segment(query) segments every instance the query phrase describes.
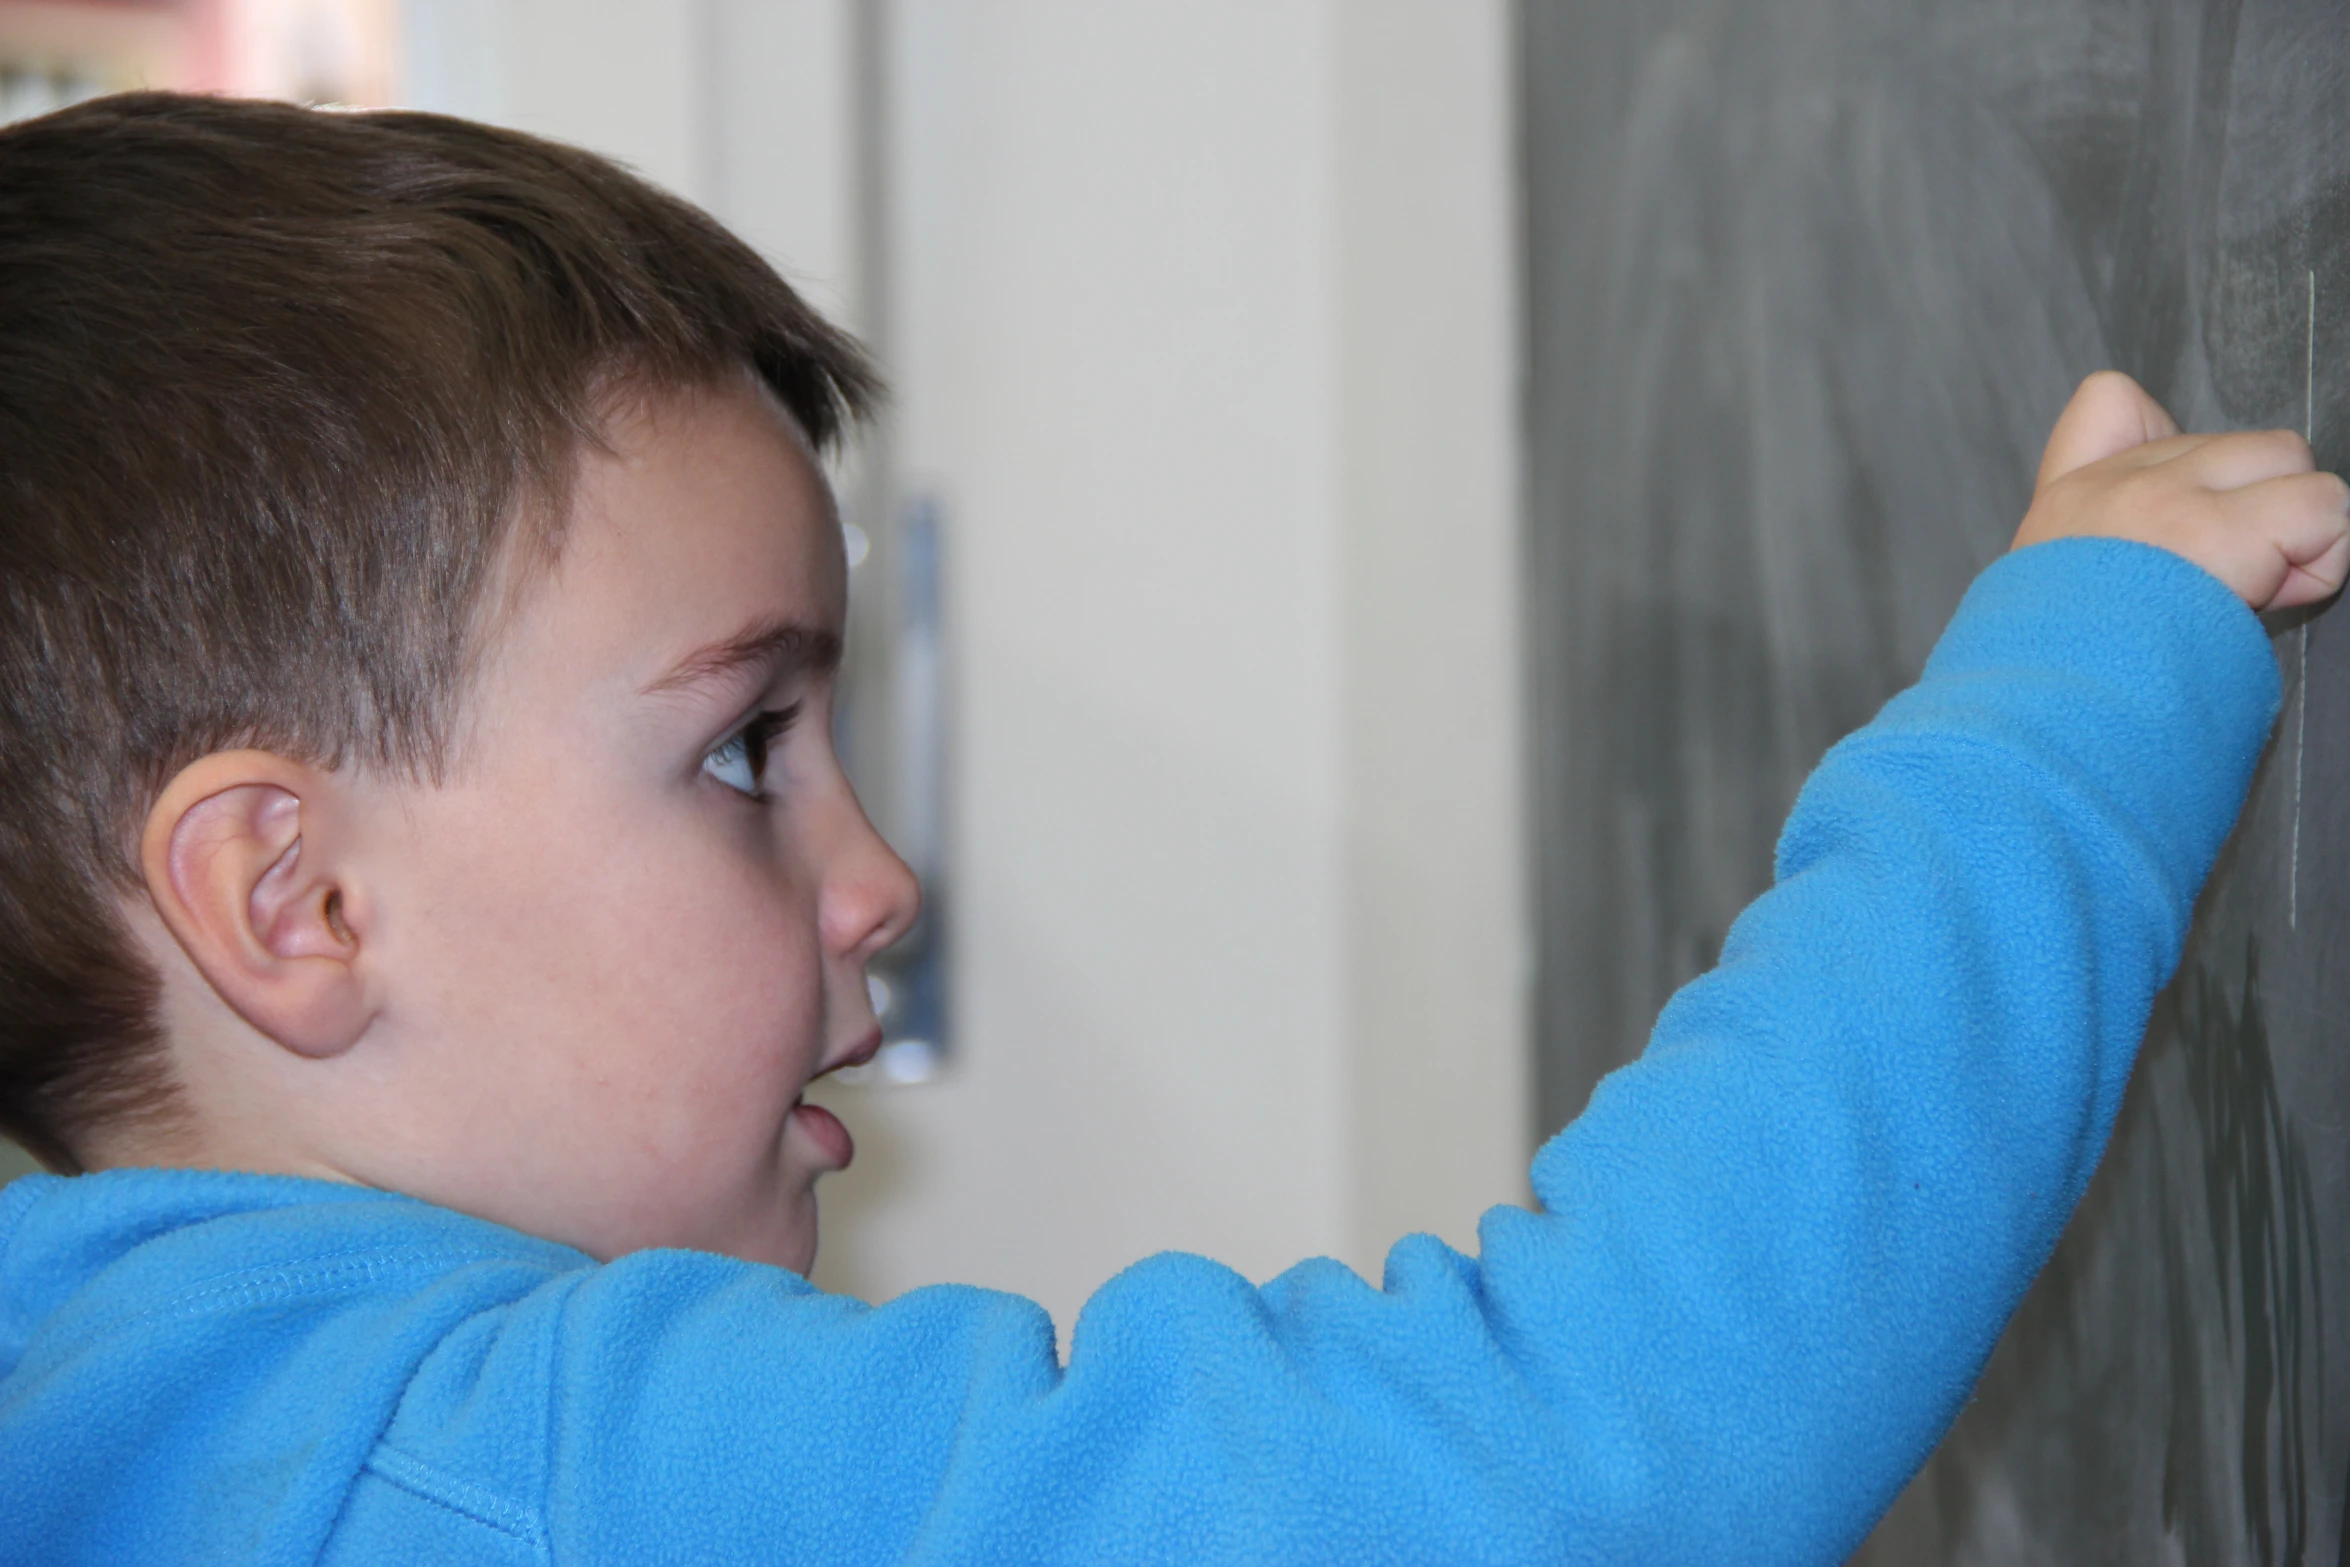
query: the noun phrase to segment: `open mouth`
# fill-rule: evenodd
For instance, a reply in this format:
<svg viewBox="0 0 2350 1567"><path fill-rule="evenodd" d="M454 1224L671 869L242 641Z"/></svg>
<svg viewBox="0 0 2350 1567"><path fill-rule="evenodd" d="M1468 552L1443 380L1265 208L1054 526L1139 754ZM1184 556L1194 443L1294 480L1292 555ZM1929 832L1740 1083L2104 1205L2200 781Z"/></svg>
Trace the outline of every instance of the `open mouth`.
<svg viewBox="0 0 2350 1567"><path fill-rule="evenodd" d="M817 1146L828 1167L834 1170L846 1169L854 1159L854 1140L845 1125L829 1109L806 1102L804 1088L788 1114ZM810 1078L811 1083L837 1072L869 1063L880 1050L882 1042L881 1032L877 1024L849 1051Z"/></svg>

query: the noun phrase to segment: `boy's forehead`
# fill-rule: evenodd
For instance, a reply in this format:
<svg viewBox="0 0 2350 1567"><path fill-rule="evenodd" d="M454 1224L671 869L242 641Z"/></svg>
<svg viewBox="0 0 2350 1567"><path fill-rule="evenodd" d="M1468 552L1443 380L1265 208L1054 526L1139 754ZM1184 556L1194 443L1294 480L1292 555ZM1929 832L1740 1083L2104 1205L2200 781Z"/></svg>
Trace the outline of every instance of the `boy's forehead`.
<svg viewBox="0 0 2350 1567"><path fill-rule="evenodd" d="M513 632L546 662L650 689L715 648L759 640L838 639L846 609L846 563L830 491L803 435L772 399L731 381L708 389L631 398L607 423L602 446L582 450L569 497L560 552Z"/></svg>

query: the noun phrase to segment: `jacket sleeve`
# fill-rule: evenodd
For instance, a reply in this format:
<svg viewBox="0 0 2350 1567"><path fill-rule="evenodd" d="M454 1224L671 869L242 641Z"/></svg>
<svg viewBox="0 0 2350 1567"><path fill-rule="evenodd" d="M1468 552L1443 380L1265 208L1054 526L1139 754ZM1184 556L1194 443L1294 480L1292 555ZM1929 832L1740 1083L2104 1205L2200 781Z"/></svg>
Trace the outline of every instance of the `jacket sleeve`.
<svg viewBox="0 0 2350 1567"><path fill-rule="evenodd" d="M1979 579L1918 684L1828 755L1803 791L1780 844L1776 884L1732 928L1718 966L1671 1001L1649 1044L1534 1161L1539 1211L1491 1210L1473 1259L1419 1236L1395 1247L1378 1290L1332 1262L1307 1262L1261 1288L1201 1258L1162 1255L1120 1274L1086 1305L1062 1366L1044 1312L1014 1297L930 1288L874 1310L768 1269L675 1253L631 1257L570 1284L551 1328L546 1525L554 1559L971 1563L1836 1562L1854 1545L1941 1435L2080 1194L2105 1144L2153 997L2176 963L2197 891L2238 811L2277 704L2278 673L2256 620L2213 579L2174 556L2117 541L2062 541L2009 556Z"/></svg>

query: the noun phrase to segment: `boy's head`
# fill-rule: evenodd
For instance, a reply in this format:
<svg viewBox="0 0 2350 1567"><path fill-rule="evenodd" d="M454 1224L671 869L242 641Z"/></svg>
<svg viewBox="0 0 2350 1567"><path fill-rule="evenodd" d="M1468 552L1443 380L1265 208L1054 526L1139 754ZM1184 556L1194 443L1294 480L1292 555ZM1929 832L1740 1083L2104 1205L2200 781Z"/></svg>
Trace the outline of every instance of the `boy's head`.
<svg viewBox="0 0 2350 1567"><path fill-rule="evenodd" d="M813 1179L848 1156L837 1122L796 1102L808 1078L877 1044L861 970L913 917L912 879L866 825L829 749L829 700L846 599L838 530L813 456L873 395L865 360L747 249L702 215L588 154L449 119L141 95L101 101L0 133L0 1123L59 1168L173 1162L321 1174L406 1191L610 1255L647 1244L697 1245L805 1268L814 1251Z"/></svg>

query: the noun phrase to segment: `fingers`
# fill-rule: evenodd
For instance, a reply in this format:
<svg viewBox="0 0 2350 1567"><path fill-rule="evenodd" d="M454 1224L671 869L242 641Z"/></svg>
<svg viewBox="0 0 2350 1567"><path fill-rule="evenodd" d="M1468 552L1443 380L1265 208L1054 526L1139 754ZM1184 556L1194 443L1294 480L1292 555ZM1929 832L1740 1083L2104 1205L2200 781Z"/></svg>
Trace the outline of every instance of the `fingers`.
<svg viewBox="0 0 2350 1567"><path fill-rule="evenodd" d="M2342 589L2346 575L2350 575L2350 536L2339 540L2314 561L2292 567L2270 604L2270 608L2294 608L2325 601Z"/></svg>
<svg viewBox="0 0 2350 1567"><path fill-rule="evenodd" d="M2185 437L2159 404L2127 376L2106 371L2084 380L2049 438L2036 493L2016 537L2016 548L2071 535L2124 538L2168 549L2214 574L2256 611L2318 603L2341 591L2350 575L2350 487L2334 475L2316 472L2307 441L2290 430L2247 431L2215 436Z"/></svg>
<svg viewBox="0 0 2350 1567"><path fill-rule="evenodd" d="M2219 493L2220 521L2242 555L2241 580L2230 581L2257 609L2286 608L2322 601L2341 589L2350 566L2350 486L2334 474L2309 472L2272 478Z"/></svg>
<svg viewBox="0 0 2350 1567"><path fill-rule="evenodd" d="M2174 462L2201 487L2216 491L2229 491L2288 476L2309 474L2315 467L2310 446L2298 432L2279 429L2237 432L2189 441L2181 450L2159 461Z"/></svg>
<svg viewBox="0 0 2350 1567"><path fill-rule="evenodd" d="M2057 422L2046 448L2037 481L2041 488L2070 473L2151 442L2178 438L2180 429L2167 412L2131 378L2117 371L2102 371L2088 377L2078 389Z"/></svg>

